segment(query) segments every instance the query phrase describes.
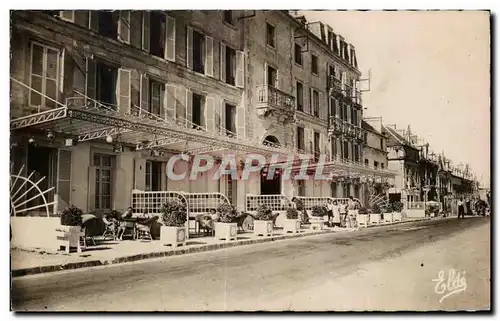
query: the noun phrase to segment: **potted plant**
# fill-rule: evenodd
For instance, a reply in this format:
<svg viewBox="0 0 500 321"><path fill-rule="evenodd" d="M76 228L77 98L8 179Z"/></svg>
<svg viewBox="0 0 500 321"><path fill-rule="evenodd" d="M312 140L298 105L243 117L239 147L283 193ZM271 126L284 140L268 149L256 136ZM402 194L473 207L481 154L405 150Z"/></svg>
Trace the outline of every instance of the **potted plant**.
<svg viewBox="0 0 500 321"><path fill-rule="evenodd" d="M326 207L318 205L314 205L312 209L312 217L310 221L311 223L310 229L317 229L322 230L324 225L324 222L323 217L328 214L327 213Z"/></svg>
<svg viewBox="0 0 500 321"><path fill-rule="evenodd" d="M388 204L385 209L383 216L384 223L385 222L393 223L393 209L391 204Z"/></svg>
<svg viewBox="0 0 500 321"><path fill-rule="evenodd" d="M260 205L257 210L256 216L254 222L254 234L258 236L258 235L267 236L273 236L273 214L272 210L265 205Z"/></svg>
<svg viewBox="0 0 500 321"><path fill-rule="evenodd" d="M60 222L61 226L55 230L60 233L57 237L57 240L60 241L59 249L64 246L66 252L70 252L71 248L77 248L77 252L81 252L80 239L81 237L85 237L85 232L82 228L82 217L83 213L81 209L73 205L71 205L63 209L60 213Z"/></svg>
<svg viewBox="0 0 500 321"><path fill-rule="evenodd" d="M402 213L404 206L403 202L397 201L391 204L392 209L393 221L402 221Z"/></svg>
<svg viewBox="0 0 500 321"><path fill-rule="evenodd" d="M298 217L299 213L297 209L291 206L287 209L286 214L286 218L284 222L284 232L286 233L290 232L291 233L298 233L300 230L301 225L300 220Z"/></svg>
<svg viewBox="0 0 500 321"><path fill-rule="evenodd" d="M162 216L162 220L163 224L160 229L160 241L165 245L170 245L173 247L186 244L186 230L187 212L187 208L185 203L178 200L174 200L172 201L168 201L162 206L161 210Z"/></svg>
<svg viewBox="0 0 500 321"><path fill-rule="evenodd" d="M367 209L364 207L360 207L358 211L357 219L360 226L362 225L366 227L369 223L370 216Z"/></svg>
<svg viewBox="0 0 500 321"><path fill-rule="evenodd" d="M370 223L373 224L380 224L382 221L382 217L380 208L377 203L372 206L372 210L370 214Z"/></svg>
<svg viewBox="0 0 500 321"><path fill-rule="evenodd" d="M235 240L237 236L237 227L238 229L237 223L235 220L238 215L236 210L233 205L228 203L224 203L219 206L217 210L219 216L219 220L215 224L215 237L218 239L223 239L227 241L231 240Z"/></svg>

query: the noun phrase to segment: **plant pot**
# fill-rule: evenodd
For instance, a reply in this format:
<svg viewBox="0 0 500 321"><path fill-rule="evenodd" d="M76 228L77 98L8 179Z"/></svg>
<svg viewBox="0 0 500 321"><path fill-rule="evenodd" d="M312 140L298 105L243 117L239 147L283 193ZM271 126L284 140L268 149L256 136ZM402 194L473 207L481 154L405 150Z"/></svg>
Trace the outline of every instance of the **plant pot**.
<svg viewBox="0 0 500 321"><path fill-rule="evenodd" d="M183 227L161 226L160 231L160 240L163 245L169 245L175 248L176 247L180 245L186 246L186 229L187 228Z"/></svg>
<svg viewBox="0 0 500 321"><path fill-rule="evenodd" d="M76 248L78 253L82 251L82 250L80 241L81 237L85 237L85 231L79 226L72 226L62 225L55 230L58 232L57 238L58 242L58 248L60 251L63 247L67 253L71 253L71 248Z"/></svg>
<svg viewBox="0 0 500 321"><path fill-rule="evenodd" d="M315 230L322 230L324 227L324 221L322 217L314 217L310 218L310 229Z"/></svg>
<svg viewBox="0 0 500 321"><path fill-rule="evenodd" d="M215 225L215 236L218 240L222 240L223 239L227 241L232 240L236 240L237 236L237 223L228 223L216 222Z"/></svg>
<svg viewBox="0 0 500 321"><path fill-rule="evenodd" d="M272 236L273 234L273 223L272 221L254 220L254 234L258 236L260 235L265 236Z"/></svg>
<svg viewBox="0 0 500 321"><path fill-rule="evenodd" d="M358 223L358 226L364 226L364 227L368 226L369 222L369 220L370 216L367 214L358 214L356 218Z"/></svg>
<svg viewBox="0 0 500 321"><path fill-rule="evenodd" d="M291 233L299 233L300 231L301 226L300 219L285 219L284 222L284 232L286 233L290 232Z"/></svg>
<svg viewBox="0 0 500 321"><path fill-rule="evenodd" d="M383 214L384 220L384 222L387 222L392 223L393 221L393 214L392 212L390 213L385 213Z"/></svg>
<svg viewBox="0 0 500 321"><path fill-rule="evenodd" d="M393 212L392 217L393 215L393 221L402 221L402 213L400 212Z"/></svg>
<svg viewBox="0 0 500 321"><path fill-rule="evenodd" d="M381 222L381 214L373 214L373 213L369 215L371 217L369 218L370 224L380 224Z"/></svg>

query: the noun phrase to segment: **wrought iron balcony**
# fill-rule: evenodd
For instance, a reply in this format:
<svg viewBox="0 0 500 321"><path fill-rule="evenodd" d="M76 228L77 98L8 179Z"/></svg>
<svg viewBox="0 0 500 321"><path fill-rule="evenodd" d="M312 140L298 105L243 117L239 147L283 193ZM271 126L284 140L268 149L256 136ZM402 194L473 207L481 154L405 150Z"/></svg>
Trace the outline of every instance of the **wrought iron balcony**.
<svg viewBox="0 0 500 321"><path fill-rule="evenodd" d="M329 127L329 133L336 135L342 135L358 140L363 140L363 132L362 128L354 124L349 123L335 116L330 116Z"/></svg>
<svg viewBox="0 0 500 321"><path fill-rule="evenodd" d="M331 95L335 93L342 94L342 86L341 81L334 76L335 75L330 75L329 80L329 85L330 93Z"/></svg>
<svg viewBox="0 0 500 321"><path fill-rule="evenodd" d="M332 134L337 134L335 135L342 134L344 131L344 121L341 119L335 116L330 116L329 125L329 132Z"/></svg>
<svg viewBox="0 0 500 321"><path fill-rule="evenodd" d="M266 113L274 110L279 111L285 114L295 114L295 97L283 92L278 89L268 85L257 86L258 101L257 108L259 109L263 109L265 114Z"/></svg>

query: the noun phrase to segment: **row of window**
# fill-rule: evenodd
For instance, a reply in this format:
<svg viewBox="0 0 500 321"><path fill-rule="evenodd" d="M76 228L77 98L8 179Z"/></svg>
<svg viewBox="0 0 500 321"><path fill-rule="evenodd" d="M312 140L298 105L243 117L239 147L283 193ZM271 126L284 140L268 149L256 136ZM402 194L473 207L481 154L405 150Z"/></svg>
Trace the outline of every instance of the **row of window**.
<svg viewBox="0 0 500 321"><path fill-rule="evenodd" d="M193 126L207 128L209 115L216 114L215 124L230 133L236 133L236 105L225 101L216 106L214 102L202 94L189 91L182 101L186 101L185 105L180 103L176 96L181 97L181 93L177 94L175 86L170 84L165 84L145 76L141 76L140 83L140 91L138 95L138 101L131 102L132 96L131 71L114 67L99 61L88 60L86 64L87 73L86 78L86 95L114 109L120 108L131 109L138 108L137 103L144 110L152 114L173 119L184 118L192 122ZM31 91L29 100L30 106L45 106L51 108L56 107L56 102L58 98L60 51L35 42L30 45L31 56L30 75L30 86L37 91Z"/></svg>
<svg viewBox="0 0 500 321"><path fill-rule="evenodd" d="M315 159L318 160L318 158L321 153L321 147L324 143L325 137L321 134L317 132L313 131L312 132L300 126L297 126L296 135L296 146L298 150L303 151L307 150L312 151L315 156ZM338 149L340 148L340 154L341 158L346 159L350 159L353 161L360 162L361 146L357 144L351 144L350 146L348 141L342 141L339 147L337 147L337 140L333 138L330 142L332 155L337 155ZM309 138L309 132L312 135ZM309 146L305 146L308 142Z"/></svg>
<svg viewBox="0 0 500 321"><path fill-rule="evenodd" d="M141 20L139 28L141 40L139 46L150 54L169 61L176 61L176 28L177 30L176 19L160 11L136 11L132 13L128 11L92 11L88 12L89 28L106 37L116 39L128 44L135 43L135 39L131 39L132 24L131 19ZM186 26L186 68L214 78L214 39L201 31L191 26ZM220 58L220 70L219 79L228 84L242 88L244 84L244 57L243 53L221 42L219 46ZM73 22L75 21L74 11L62 11L61 18ZM223 16L224 22L234 25L234 19L232 13L226 11Z"/></svg>
<svg viewBox="0 0 500 321"><path fill-rule="evenodd" d="M386 168L385 167L384 163L378 162L379 161L374 161L373 163L373 167L376 169L378 169L380 164L380 168L382 169ZM364 162L366 166L367 166L371 165L369 164L369 160L367 159L366 158Z"/></svg>
<svg viewBox="0 0 500 321"><path fill-rule="evenodd" d="M351 184L345 182L342 186L342 195L336 195L338 194L337 189L337 183L335 182L331 182L330 184L331 192L331 196L334 197L342 197L347 198L351 196ZM306 196L306 187L305 180L297 180L297 195L300 196ZM358 184L353 184L354 190L354 197L359 199L360 195L360 188Z"/></svg>

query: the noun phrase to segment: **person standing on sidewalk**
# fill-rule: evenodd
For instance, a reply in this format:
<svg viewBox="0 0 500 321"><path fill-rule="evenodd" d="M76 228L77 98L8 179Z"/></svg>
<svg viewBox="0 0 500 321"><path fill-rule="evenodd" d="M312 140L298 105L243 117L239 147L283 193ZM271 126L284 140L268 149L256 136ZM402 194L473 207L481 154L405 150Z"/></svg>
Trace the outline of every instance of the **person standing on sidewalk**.
<svg viewBox="0 0 500 321"><path fill-rule="evenodd" d="M326 208L327 210L328 226L332 227L333 225L333 213L334 207L333 203L331 199L328 199L327 201Z"/></svg>
<svg viewBox="0 0 500 321"><path fill-rule="evenodd" d="M340 217L341 221L341 225L342 227L346 227L347 221L347 204L344 204L340 203L339 208Z"/></svg>
<svg viewBox="0 0 500 321"><path fill-rule="evenodd" d="M461 198L457 201L458 213L458 219L461 219L459 218L464 217L464 204Z"/></svg>

